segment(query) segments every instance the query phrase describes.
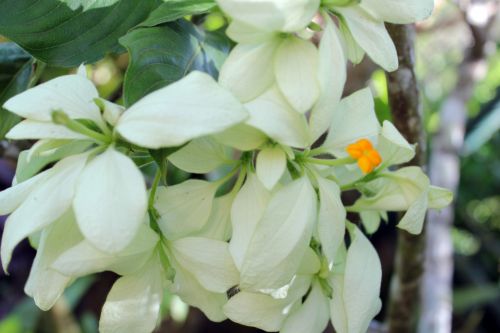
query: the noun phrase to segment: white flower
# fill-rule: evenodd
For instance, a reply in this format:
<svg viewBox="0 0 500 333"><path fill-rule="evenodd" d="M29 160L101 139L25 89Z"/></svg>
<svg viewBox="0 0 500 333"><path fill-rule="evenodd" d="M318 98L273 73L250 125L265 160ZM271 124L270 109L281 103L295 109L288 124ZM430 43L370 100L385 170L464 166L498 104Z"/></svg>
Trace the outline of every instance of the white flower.
<svg viewBox="0 0 500 333"><path fill-rule="evenodd" d="M366 211L407 211L397 227L404 229L413 234L418 234L422 231L425 215L428 208L440 209L450 204L453 195L450 191L430 185L430 181L420 168L416 167L406 167L393 172L385 172L380 174L380 177L368 183L362 187L362 192L366 193L351 207L353 211L361 212Z"/></svg>
<svg viewBox="0 0 500 333"><path fill-rule="evenodd" d="M362 59L365 52L369 55L372 60L388 71L393 71L397 69L398 65L398 59L396 50L394 44L385 27L384 22L399 24L407 24L422 20L430 16L434 6L434 0L380 0L344 1L326 0L323 4L335 14L339 18L346 54L353 63L359 63Z"/></svg>

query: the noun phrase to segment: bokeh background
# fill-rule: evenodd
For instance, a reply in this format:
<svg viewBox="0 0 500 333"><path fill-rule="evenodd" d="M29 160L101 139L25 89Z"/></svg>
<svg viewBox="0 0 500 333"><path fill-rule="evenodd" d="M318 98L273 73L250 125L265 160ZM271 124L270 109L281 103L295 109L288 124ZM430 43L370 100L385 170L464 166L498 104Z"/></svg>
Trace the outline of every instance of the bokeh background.
<svg viewBox="0 0 500 333"><path fill-rule="evenodd" d="M453 332L467 333L500 332L500 81L500 1L448 1L440 0L432 17L417 26L417 72L419 77L428 145L429 171L434 180L457 191L453 209L428 216L436 228L429 228L432 249L445 251L449 243L452 247L452 262L446 258L434 264L444 269L453 270ZM99 313L107 293L117 277L111 273L104 273L77 280L50 312L41 312L25 294L23 290L35 252L27 241L16 248L9 276L0 271L0 333L14 333L43 332L50 333L97 333ZM166 293L162 310L165 318L157 332L209 333L214 332L258 332L227 322L218 324L210 323L197 309L190 309L177 298ZM384 73L368 60L355 67L350 67L346 95L368 84L375 91L377 112L381 120L391 118ZM122 82L128 62L127 55L112 55L88 68L103 97L120 103ZM0 36L3 52L0 56L0 102L4 103L5 91L12 88L9 83L13 75L28 75L31 68L29 55L23 53L19 48ZM389 223L371 237L382 259L384 278L382 291L383 301L387 306L396 248L395 216L391 216ZM9 187L15 171L17 157L20 151L29 147L31 142L14 142L1 141L0 146L0 190ZM214 14L207 17L192 18L209 30L223 29L224 21L220 15ZM41 82L68 73L67 69L47 67L41 75ZM177 183L191 176L171 169L169 182ZM376 320L383 321L387 310L386 305ZM0 217L0 234L3 229L5 217ZM10 55L15 55L17 60L13 64ZM3 131L0 117L0 132Z"/></svg>

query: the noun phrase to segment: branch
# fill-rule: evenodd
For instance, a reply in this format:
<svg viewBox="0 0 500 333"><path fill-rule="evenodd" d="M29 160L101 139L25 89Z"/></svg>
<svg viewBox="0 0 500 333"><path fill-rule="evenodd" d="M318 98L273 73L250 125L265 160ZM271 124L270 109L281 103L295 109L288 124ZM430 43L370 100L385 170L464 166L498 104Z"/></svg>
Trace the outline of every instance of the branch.
<svg viewBox="0 0 500 333"><path fill-rule="evenodd" d="M387 28L396 46L399 56L400 66L397 71L386 74L388 82L389 100L392 112L394 124L407 140L412 143L418 143L416 155L409 165L425 166L425 137L422 122L421 106L417 81L414 69L414 55L415 25L396 25L388 24ZM412 235L402 230L398 231L398 245L396 257L395 272L388 321L390 333L414 332L416 314L420 303L420 288L423 271L424 258L425 228L421 235Z"/></svg>

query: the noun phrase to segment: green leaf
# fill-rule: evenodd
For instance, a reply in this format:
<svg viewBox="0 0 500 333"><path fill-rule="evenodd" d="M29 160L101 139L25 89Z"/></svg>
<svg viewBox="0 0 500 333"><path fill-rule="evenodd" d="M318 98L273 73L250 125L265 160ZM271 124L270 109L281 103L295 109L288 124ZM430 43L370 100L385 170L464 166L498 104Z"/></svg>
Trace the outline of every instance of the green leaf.
<svg viewBox="0 0 500 333"><path fill-rule="evenodd" d="M65 67L74 67L84 62L88 63L97 61L103 57L105 53L122 51L117 40L124 35L133 27L140 23L160 4L159 0L96 0L92 5L72 10L68 4L73 8L85 1L65 0L66 3L56 0L0 0L0 33L18 44L35 57L49 64Z"/></svg>
<svg viewBox="0 0 500 333"><path fill-rule="evenodd" d="M125 77L124 88L125 105L129 106L147 94L179 80L193 70L200 70L206 72L215 77L217 76L221 65L231 48L231 42L219 32L204 32L188 21L181 20L162 26L135 29L119 40L127 48L130 54L130 63Z"/></svg>
<svg viewBox="0 0 500 333"><path fill-rule="evenodd" d="M140 24L143 26L152 27L164 23L171 22L189 15L193 15L205 13L209 11L216 6L214 0L164 0L165 3L161 5L151 13L147 20Z"/></svg>
<svg viewBox="0 0 500 333"><path fill-rule="evenodd" d="M11 97L27 89L32 73L32 62L29 55L13 43L1 43L0 46L0 140L4 139L7 132L16 124L20 121L20 117L2 108L2 105Z"/></svg>

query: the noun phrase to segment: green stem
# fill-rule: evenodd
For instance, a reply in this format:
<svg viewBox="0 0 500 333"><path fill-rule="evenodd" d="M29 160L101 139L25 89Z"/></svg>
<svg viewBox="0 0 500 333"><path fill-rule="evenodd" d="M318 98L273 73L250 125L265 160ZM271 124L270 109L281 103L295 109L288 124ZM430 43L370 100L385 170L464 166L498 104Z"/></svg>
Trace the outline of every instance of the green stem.
<svg viewBox="0 0 500 333"><path fill-rule="evenodd" d="M32 88L33 87L37 84L46 68L47 64L38 60L36 62L36 66L35 71L33 76L30 80L28 86L28 88Z"/></svg>
<svg viewBox="0 0 500 333"><path fill-rule="evenodd" d="M161 168L158 168L155 175L151 189L149 198L148 205L149 209L154 209L154 203L156 195L157 189L161 180L162 176L162 173Z"/></svg>
<svg viewBox="0 0 500 333"><path fill-rule="evenodd" d="M237 172L240 168L241 167L241 163L238 163L229 173L220 179L214 182L216 184L219 186L223 185L225 183L231 179Z"/></svg>
<svg viewBox="0 0 500 333"><path fill-rule="evenodd" d="M327 159L307 158L304 160L307 162L320 165L333 166L339 166L351 164L356 163L356 160L350 157L346 157L348 158L335 159L327 160Z"/></svg>
<svg viewBox="0 0 500 333"><path fill-rule="evenodd" d="M64 112L60 111L54 111L52 114L53 123L57 124L62 125L74 132L79 133L92 139L93 139L99 143L103 143L108 144L112 142L111 138L101 133L92 130L87 127L79 122L69 118Z"/></svg>

